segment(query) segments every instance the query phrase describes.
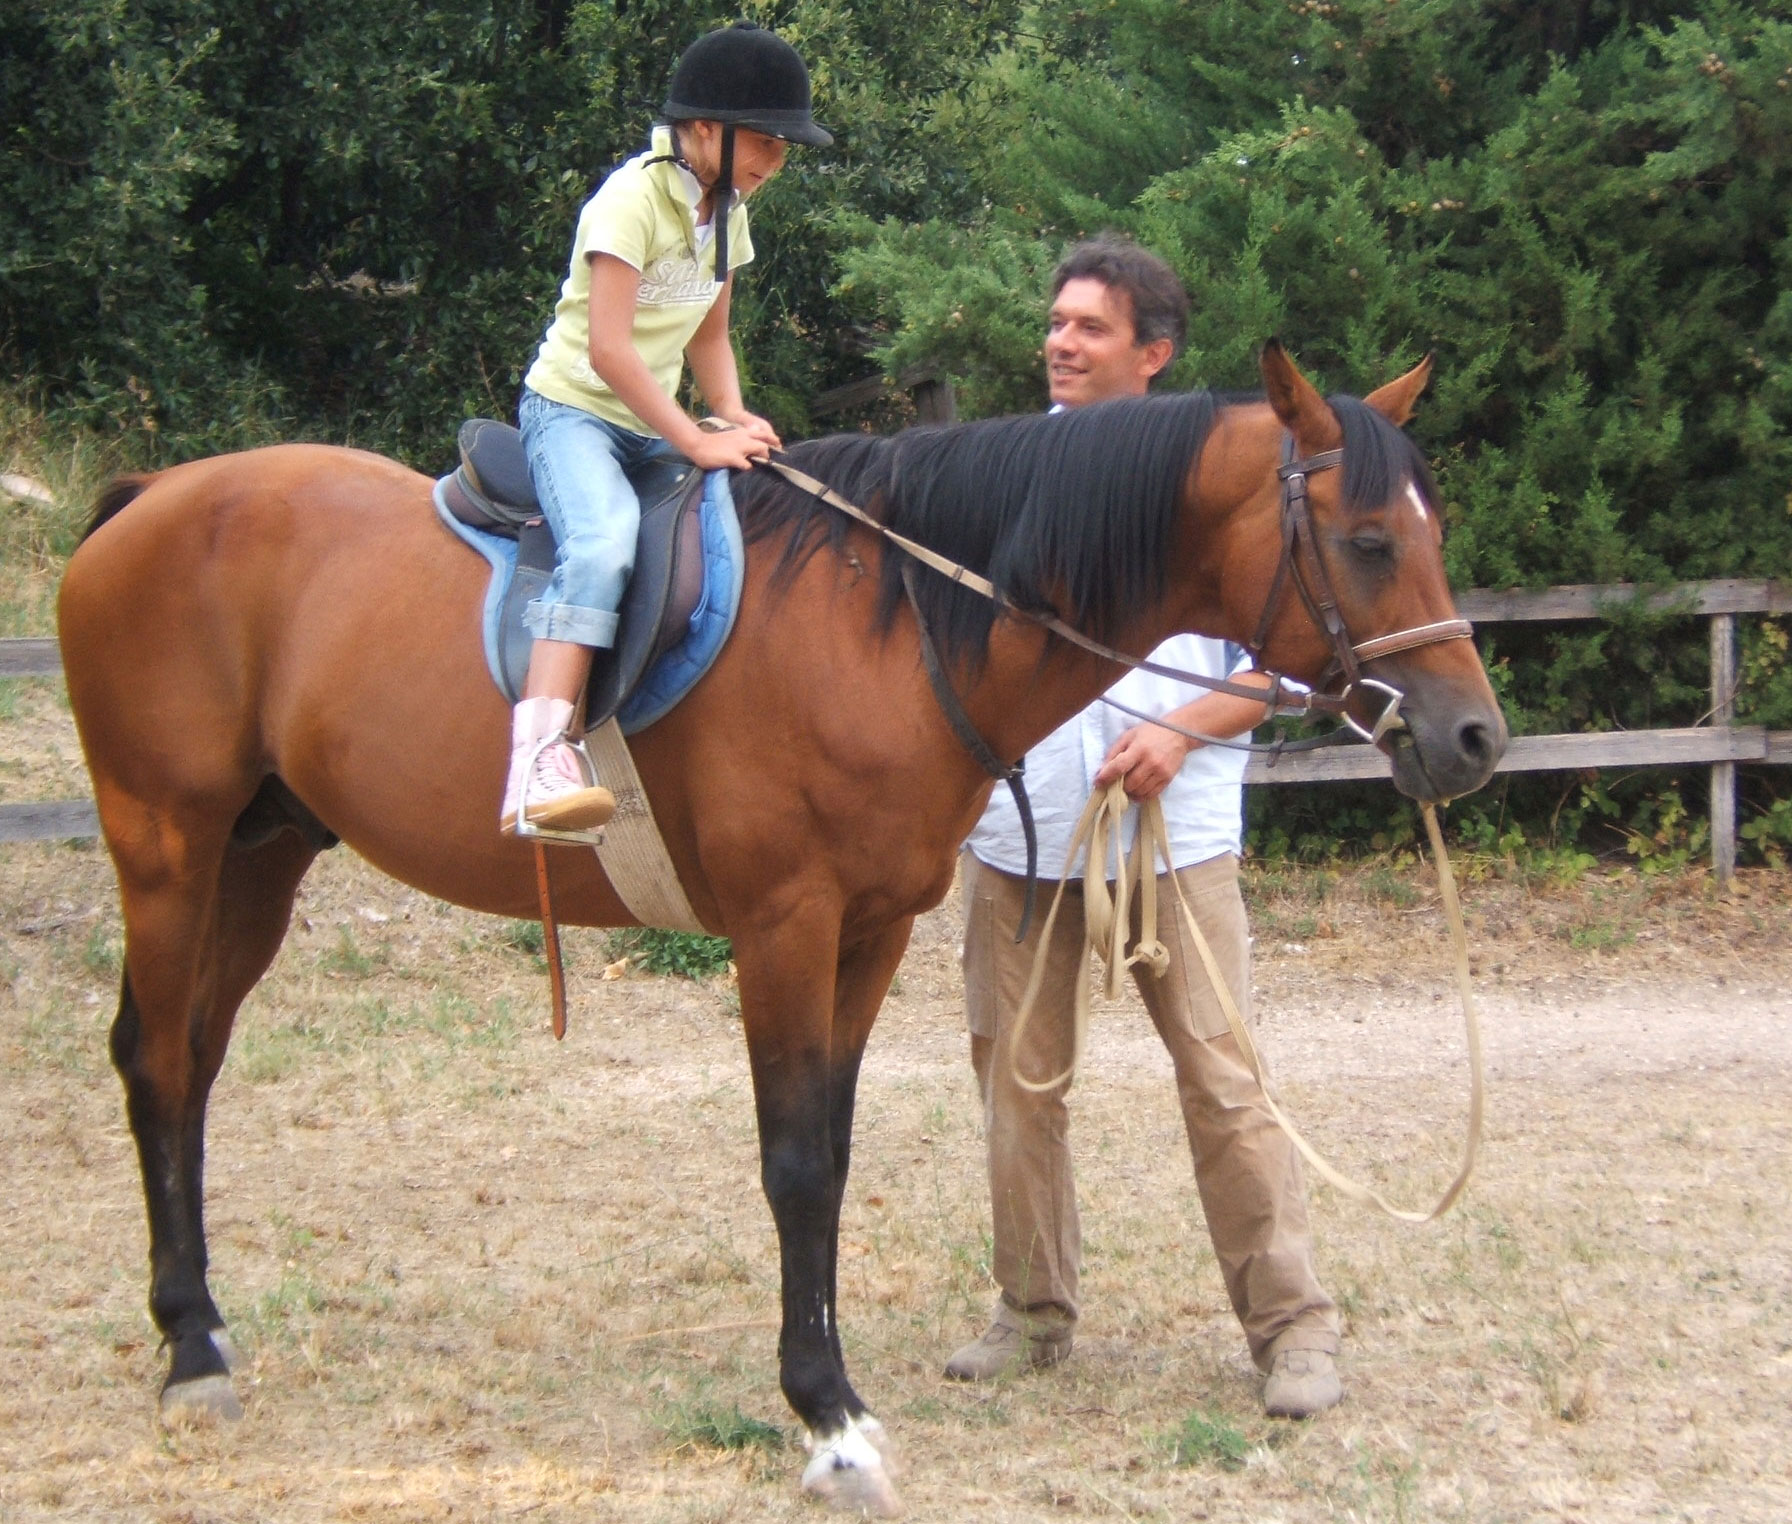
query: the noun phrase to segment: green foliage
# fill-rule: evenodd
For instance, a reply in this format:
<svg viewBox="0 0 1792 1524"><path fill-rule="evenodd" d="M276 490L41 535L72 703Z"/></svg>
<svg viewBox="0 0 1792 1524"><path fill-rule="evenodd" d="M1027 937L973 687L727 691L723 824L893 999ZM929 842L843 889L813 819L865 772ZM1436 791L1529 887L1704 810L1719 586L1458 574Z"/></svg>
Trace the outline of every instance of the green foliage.
<svg viewBox="0 0 1792 1524"><path fill-rule="evenodd" d="M545 968L545 932L541 922L520 920L506 924L500 934L501 942Z"/></svg>
<svg viewBox="0 0 1792 1524"><path fill-rule="evenodd" d="M732 943L726 938L654 928L627 928L612 933L606 941L611 958L628 958L635 967L649 973L678 976L696 980L713 977L727 971L732 955Z"/></svg>
<svg viewBox="0 0 1792 1524"><path fill-rule="evenodd" d="M661 1415L661 1424L675 1449L701 1448L731 1452L754 1451L774 1454L786 1448L788 1441L784 1430L776 1425L744 1414L737 1405L724 1406L715 1402L694 1399L668 1405Z"/></svg>
<svg viewBox="0 0 1792 1524"><path fill-rule="evenodd" d="M1067 242L1110 226L1169 258L1195 298L1190 340L1173 383L1252 389L1261 341L1280 334L1323 389L1363 393L1429 351L1439 363L1413 430L1435 464L1448 526L1446 561L1458 586L1678 580L1792 573L1792 3L1725 0L1507 8L1460 0L1307 0L1286 7L1117 0L1101 8L1045 4L1032 48L1012 54L993 105L1000 123L971 173L986 195L976 219L858 227L863 245L844 260L843 290L880 293L890 314L880 355L893 372L927 355L944 358L969 410L1036 408L1044 394L1038 352L1045 276ZM1709 705L1703 622L1635 613L1603 625L1497 627L1482 642L1515 733L1694 724ZM1349 793L1279 790L1260 820L1260 846L1307 856L1383 829ZM1792 684L1779 625L1744 623L1740 713L1770 725L1792 720ZM1597 812L1553 807L1558 778L1501 798L1541 838L1565 839ZM1653 844L1665 829L1676 842L1643 855L1696 849L1690 819L1631 798L1616 839Z"/></svg>
<svg viewBox="0 0 1792 1524"><path fill-rule="evenodd" d="M438 0L425 15L397 0L274 0L257 7L179 0L124 7L111 0L0 0L0 136L0 356L35 376L55 406L129 435L144 460L164 460L302 434L371 444L429 464L444 457L457 419L473 411L508 416L563 274L576 208L600 177L642 144L680 48L739 11L775 25L814 61L819 113L842 132L838 152L800 151L755 208L761 261L743 272L735 305L748 371L781 421L801 425L813 390L864 371L863 346L830 287L841 210L914 218L952 214L966 205L959 142L978 127L963 105L977 70L1014 29L1019 0L923 0L900 11L846 0L724 5L717 0L532 0L497 8L481 0Z"/></svg>
<svg viewBox="0 0 1792 1524"><path fill-rule="evenodd" d="M1236 1471L1244 1468L1251 1444L1242 1431L1222 1417L1195 1408L1186 1416L1180 1426L1164 1438L1172 1465L1187 1467L1215 1466L1222 1470Z"/></svg>

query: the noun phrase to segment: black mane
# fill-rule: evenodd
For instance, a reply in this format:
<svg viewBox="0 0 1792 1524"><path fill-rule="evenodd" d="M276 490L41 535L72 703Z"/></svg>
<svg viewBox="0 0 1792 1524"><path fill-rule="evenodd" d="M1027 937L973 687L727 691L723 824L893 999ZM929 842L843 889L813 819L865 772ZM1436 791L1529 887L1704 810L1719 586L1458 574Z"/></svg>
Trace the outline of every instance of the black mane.
<svg viewBox="0 0 1792 1524"><path fill-rule="evenodd" d="M1200 392L1151 394L1061 412L910 429L894 436L836 435L791 446L789 460L892 529L989 578L1018 608L1055 613L1097 640L1112 640L1127 614L1164 595L1178 492L1223 408L1263 399ZM1351 510L1380 506L1410 478L1434 501L1432 479L1421 454L1403 432L1355 397L1328 398L1344 433L1344 499ZM766 471L735 477L735 499L748 541L786 536L778 575L789 576L824 543L842 553L848 522L844 516ZM996 612L991 601L921 567L916 589L922 612L948 663L981 661ZM903 600L901 569L908 556L884 555L878 617L886 630Z"/></svg>
<svg viewBox="0 0 1792 1524"><path fill-rule="evenodd" d="M1405 432L1358 398L1338 394L1326 399L1343 430L1344 504L1349 511L1363 511L1383 505L1399 492L1407 481L1412 481L1430 507L1436 509L1436 488L1428 464L1416 445Z"/></svg>
<svg viewBox="0 0 1792 1524"><path fill-rule="evenodd" d="M792 446L790 460L889 527L990 578L1014 604L1030 610L1051 610L1097 639L1111 638L1127 613L1163 595L1178 491L1212 427L1219 406L1209 393L1128 398L1063 412L912 429L889 438L843 434ZM846 518L763 471L735 482L736 501L748 540L787 534L781 571L790 572L824 542L841 548ZM981 659L996 611L988 600L924 569L916 586L924 617L948 660ZM904 556L885 556L879 611L886 628L903 598L900 576Z"/></svg>

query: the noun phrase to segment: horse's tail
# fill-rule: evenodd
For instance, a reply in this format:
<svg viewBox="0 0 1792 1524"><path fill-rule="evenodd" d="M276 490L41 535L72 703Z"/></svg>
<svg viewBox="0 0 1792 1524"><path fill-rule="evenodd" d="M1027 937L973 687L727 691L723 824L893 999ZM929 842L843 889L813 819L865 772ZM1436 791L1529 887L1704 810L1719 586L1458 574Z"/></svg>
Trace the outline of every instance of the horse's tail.
<svg viewBox="0 0 1792 1524"><path fill-rule="evenodd" d="M82 536L83 541L135 499L154 477L150 474L130 474L113 478L101 492L96 502L93 515Z"/></svg>

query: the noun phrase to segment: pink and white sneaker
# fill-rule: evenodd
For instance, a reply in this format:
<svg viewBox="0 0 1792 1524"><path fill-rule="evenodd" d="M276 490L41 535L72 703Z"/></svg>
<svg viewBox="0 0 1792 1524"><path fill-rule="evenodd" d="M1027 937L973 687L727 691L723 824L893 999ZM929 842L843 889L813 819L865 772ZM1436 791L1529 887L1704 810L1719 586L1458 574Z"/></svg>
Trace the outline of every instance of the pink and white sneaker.
<svg viewBox="0 0 1792 1524"><path fill-rule="evenodd" d="M572 705L562 700L540 698L521 701L513 712L512 755L499 828L504 834L517 835L519 814L528 827L551 832L590 832L602 826L616 811L612 792L589 779L583 757L565 738L572 716Z"/></svg>

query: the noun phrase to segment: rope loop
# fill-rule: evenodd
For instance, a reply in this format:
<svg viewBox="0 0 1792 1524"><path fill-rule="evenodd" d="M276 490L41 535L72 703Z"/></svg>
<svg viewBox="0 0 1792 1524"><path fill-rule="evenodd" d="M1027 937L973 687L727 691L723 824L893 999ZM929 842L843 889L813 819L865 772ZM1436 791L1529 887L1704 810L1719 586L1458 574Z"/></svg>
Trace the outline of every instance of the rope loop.
<svg viewBox="0 0 1792 1524"><path fill-rule="evenodd" d="M1484 1108L1483 1058L1479 1022L1473 999L1461 908L1434 805L1422 805L1450 934L1470 1068L1470 1104L1461 1159L1456 1176L1430 1210L1405 1210L1332 1166L1305 1139L1271 1094L1257 1047L1174 872L1161 804L1157 799L1143 800L1133 851L1120 861L1121 830L1130 804L1118 779L1091 794L1076 827L1012 1030L1010 1053L1018 1053L1040 991L1060 903L1079 849L1087 845L1084 880L1086 947L1104 964L1104 998L1118 999L1123 974L1140 962L1161 977L1168 969L1168 953L1156 936L1158 861L1174 887L1183 919L1238 1048L1258 1084L1265 1108L1319 1176L1343 1195L1406 1223L1426 1223L1441 1217L1459 1198L1473 1171L1481 1138ZM1068 1068L1047 1080L1030 1079L1014 1067L1014 1081L1026 1090L1043 1093L1069 1084L1081 1064L1086 1046L1091 1001L1088 977L1077 978L1073 1054ZM1131 952L1126 951L1133 895L1139 896L1141 935ZM1110 857L1119 868L1111 890L1106 879Z"/></svg>

